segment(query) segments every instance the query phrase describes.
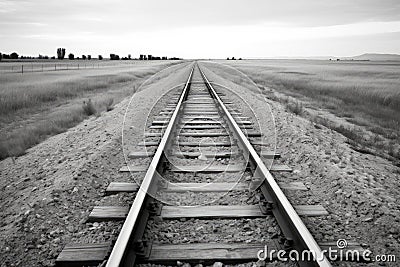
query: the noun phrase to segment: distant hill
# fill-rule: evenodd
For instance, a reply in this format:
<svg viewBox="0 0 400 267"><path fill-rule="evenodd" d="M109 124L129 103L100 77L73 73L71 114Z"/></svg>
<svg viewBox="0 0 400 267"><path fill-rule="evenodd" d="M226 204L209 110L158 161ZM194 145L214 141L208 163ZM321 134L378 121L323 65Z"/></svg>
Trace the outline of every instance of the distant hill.
<svg viewBox="0 0 400 267"><path fill-rule="evenodd" d="M351 60L368 61L366 60L375 61L400 61L400 55L398 54L390 54L370 53L366 53L361 55L355 56L346 57L328 56L286 56L264 57L259 57L261 58L252 57L246 58L249 59L294 59L315 60L338 60L336 59L343 60Z"/></svg>
<svg viewBox="0 0 400 267"><path fill-rule="evenodd" d="M371 53L368 53L353 57L347 57L342 59L346 59L351 60L351 59L356 60L362 60L381 61L400 61L400 55L398 54L385 54Z"/></svg>

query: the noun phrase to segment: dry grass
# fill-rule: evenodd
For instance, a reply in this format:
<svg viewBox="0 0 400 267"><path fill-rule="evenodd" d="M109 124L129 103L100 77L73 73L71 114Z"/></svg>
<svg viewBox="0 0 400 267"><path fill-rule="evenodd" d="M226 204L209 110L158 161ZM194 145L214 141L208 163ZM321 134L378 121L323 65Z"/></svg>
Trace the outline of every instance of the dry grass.
<svg viewBox="0 0 400 267"><path fill-rule="evenodd" d="M301 115L303 112L303 106L301 102L297 101L290 101L292 102L288 102L286 106L288 110L289 111L297 115Z"/></svg>
<svg viewBox="0 0 400 267"><path fill-rule="evenodd" d="M348 115L355 117L361 115L368 116L372 124L377 124L382 127L400 131L400 63L374 63L370 62L344 63L317 61L293 61L283 60L281 61L250 61L250 63L237 66L258 83L266 87L270 87L294 96L305 96L318 101L324 107L332 110L341 115Z"/></svg>
<svg viewBox="0 0 400 267"><path fill-rule="evenodd" d="M107 99L105 103L106 109L107 112L112 110L115 108L113 107L114 99L112 98L108 98L110 99Z"/></svg>
<svg viewBox="0 0 400 267"><path fill-rule="evenodd" d="M153 74L154 70L150 69L146 72L130 72L107 75L109 74L84 77L79 77L75 79L67 80L51 79L54 77L49 77L43 76L43 80L32 79L32 77L16 77L15 74L0 77L0 105L0 116L3 120L7 115L22 111L26 108L29 113L33 108L65 100L73 99L88 94L106 90L110 85L121 84L134 81ZM12 78L16 79L16 81L10 79ZM25 81L21 79L26 78ZM8 77L13 75L14 77Z"/></svg>
<svg viewBox="0 0 400 267"><path fill-rule="evenodd" d="M143 62L134 60L130 61L121 61L101 60L97 60L93 59L89 61L90 60L46 60L30 59L20 60L22 59L14 60L6 60L2 59L0 66L0 73L21 73L23 68L24 73L37 72L49 72L70 70L74 70L79 71L88 69L111 68L119 68L123 66L130 67L135 67L135 65L141 65Z"/></svg>
<svg viewBox="0 0 400 267"><path fill-rule="evenodd" d="M0 160L11 156L14 157L19 156L25 153L26 149L31 147L39 143L48 137L62 132L74 126L79 122L86 118L81 108L74 108L61 112L57 112L48 117L44 120L39 120L20 129L13 130L11 134L5 134L0 141Z"/></svg>
<svg viewBox="0 0 400 267"><path fill-rule="evenodd" d="M335 114L358 126L362 126L376 134L399 143L400 135L400 62L338 62L303 60L250 60L238 62L230 62L233 66L244 72L262 88L271 88L286 95L312 102L320 107L328 109ZM353 129L332 125L330 126L352 140L367 145L382 148L398 158L398 146L394 145L362 141L363 134ZM289 111L299 114L301 108L294 103L285 103Z"/></svg>
<svg viewBox="0 0 400 267"><path fill-rule="evenodd" d="M97 112L96 108L94 106L93 101L92 103L91 99L90 99L83 101L83 103L82 108L85 115L90 116L96 114Z"/></svg>
<svg viewBox="0 0 400 267"><path fill-rule="evenodd" d="M51 73L11 74L1 74L0 79L0 159L12 156L18 156L24 154L27 149L51 136L65 131L92 115L98 115L103 111L109 111L113 109L113 105L136 91L140 83L161 69L167 67L166 63L144 63L135 67L127 68L126 66L95 70L55 72Z"/></svg>

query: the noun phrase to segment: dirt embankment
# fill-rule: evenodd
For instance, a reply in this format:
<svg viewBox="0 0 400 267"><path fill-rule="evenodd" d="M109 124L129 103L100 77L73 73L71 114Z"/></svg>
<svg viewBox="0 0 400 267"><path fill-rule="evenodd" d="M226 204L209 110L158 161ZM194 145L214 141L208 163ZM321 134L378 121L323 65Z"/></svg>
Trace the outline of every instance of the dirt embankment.
<svg viewBox="0 0 400 267"><path fill-rule="evenodd" d="M93 242L106 241L115 236L120 223L84 223L92 207L103 202L104 190L110 182L127 179L117 171L125 163L121 143L121 133L125 111L130 99L125 99L109 112L105 112L97 117L92 117L64 133L52 137L40 144L28 150L27 154L18 158L14 162L10 158L0 162L0 175L2 183L0 193L0 266L52 266L63 246L70 241ZM136 93L131 108L131 123L141 126L146 124L147 115L158 98L170 88L185 81L189 68L181 66L173 66L154 79L151 85ZM134 195L122 195L111 198L114 203L131 201ZM131 130L137 140L141 140L142 127Z"/></svg>
<svg viewBox="0 0 400 267"><path fill-rule="evenodd" d="M271 136L272 132L276 132L276 150L281 153L282 157L281 163L287 164L294 169L293 173L286 174L282 173L274 175L279 182L291 182L297 181L305 183L311 189L305 193L295 192L285 192L292 204L322 204L328 211L330 215L323 217L311 217L303 219L305 223L318 242L346 239L349 243L354 241L371 250L375 255L382 254L393 254L399 260L400 242L400 201L398 195L400 191L400 170L389 161L378 156L363 154L352 149L344 136L324 126L316 124L290 112L281 103L265 98L263 93L258 87L242 84L241 86L230 82L234 80L249 83L247 79L236 72L215 64L204 64L211 72L206 72L210 80L229 87L233 93L237 94L251 106L259 121L270 121L272 112L275 121L274 125L260 123L261 130L267 136ZM394 262L386 266L397 266ZM355 267L361 263L353 263ZM269 138L266 142L273 141Z"/></svg>

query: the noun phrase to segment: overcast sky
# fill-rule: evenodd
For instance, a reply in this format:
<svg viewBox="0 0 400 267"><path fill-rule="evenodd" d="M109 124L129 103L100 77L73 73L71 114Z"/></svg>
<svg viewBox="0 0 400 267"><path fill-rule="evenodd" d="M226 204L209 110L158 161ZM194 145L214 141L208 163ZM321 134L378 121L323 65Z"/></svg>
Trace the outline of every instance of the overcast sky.
<svg viewBox="0 0 400 267"><path fill-rule="evenodd" d="M351 56L368 52L387 53L400 53L400 0L219 0L77 0L0 0L0 52L10 53L14 51L26 55L36 55L41 54L54 55L57 47L64 47L77 56L82 54L103 55L108 56L111 52L123 56L130 54L136 58L140 53L162 56L177 56L187 58L224 58L228 56L245 57L314 56Z"/></svg>

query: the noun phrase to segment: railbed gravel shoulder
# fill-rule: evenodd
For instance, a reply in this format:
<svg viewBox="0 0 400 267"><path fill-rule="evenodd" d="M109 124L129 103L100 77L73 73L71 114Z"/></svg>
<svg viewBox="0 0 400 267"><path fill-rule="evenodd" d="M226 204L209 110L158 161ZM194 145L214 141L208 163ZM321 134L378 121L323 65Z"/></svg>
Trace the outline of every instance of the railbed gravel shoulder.
<svg viewBox="0 0 400 267"><path fill-rule="evenodd" d="M381 254L391 254L400 259L400 204L398 196L400 189L400 173L399 168L386 159L373 155L361 153L352 149L344 136L322 125L316 124L303 117L288 112L282 104L271 99L265 98L264 90L274 91L274 88L257 88L249 89L242 85L234 85L213 64L201 64L209 69L206 74L211 81L226 85L242 97L250 104L260 121L269 121L270 117L265 110L271 108L275 122L267 127L261 126L261 131L267 135L271 135L271 125L276 129L277 139L276 147L282 156L282 162L295 169L293 173L275 175L276 179L283 182L288 181L297 181L302 182L309 188L315 201L322 204L328 211L329 215L325 217L304 218L303 220L318 242L327 241L335 241L339 238L357 242L364 247L372 250L374 255ZM334 262L333 266L362 266L367 265L362 263L340 262ZM293 203L302 201L300 196L291 193L288 200ZM383 266L397 266L396 263L379 263Z"/></svg>
<svg viewBox="0 0 400 267"><path fill-rule="evenodd" d="M119 173L119 169L126 164L122 151L121 140L122 123L129 100L125 99L114 107L112 111L88 119L66 132L52 137L27 151L27 154L15 159L15 163L12 159L0 160L0 176L2 180L0 195L0 267L19 266L53 266L56 258L66 243L74 242L86 242L90 243L108 241L117 235L123 222L110 222L86 223L90 210L96 205L107 204L130 203L135 194L127 195L104 197L105 190L110 182L121 181L133 181L132 176L139 178L140 174ZM178 76L171 75L155 82L151 87L136 93L135 98L138 104L129 118L130 125L145 125L147 115L154 116L158 111L149 111L157 97L172 87L183 82L179 77L186 77L188 71L179 67L173 67ZM130 140L135 145L144 139L141 129L132 128Z"/></svg>

